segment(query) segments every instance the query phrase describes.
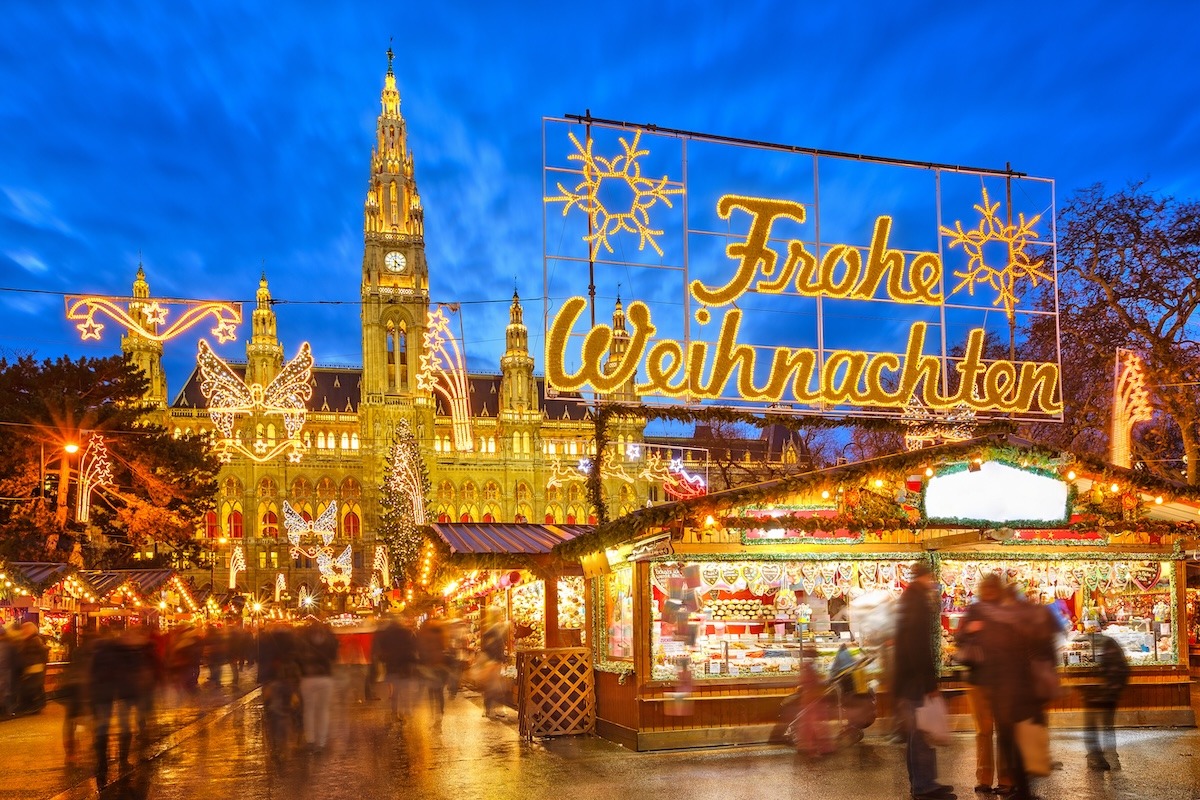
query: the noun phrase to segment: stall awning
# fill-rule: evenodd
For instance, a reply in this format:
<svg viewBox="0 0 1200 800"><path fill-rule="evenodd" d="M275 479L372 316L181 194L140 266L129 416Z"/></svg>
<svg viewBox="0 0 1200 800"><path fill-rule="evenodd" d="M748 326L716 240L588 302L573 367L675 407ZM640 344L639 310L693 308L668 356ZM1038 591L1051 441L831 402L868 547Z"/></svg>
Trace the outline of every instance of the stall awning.
<svg viewBox="0 0 1200 800"><path fill-rule="evenodd" d="M75 567L69 564L56 562L6 562L3 566L19 583L23 583L35 588L38 592L42 591L76 572Z"/></svg>
<svg viewBox="0 0 1200 800"><path fill-rule="evenodd" d="M155 593L176 574L173 569L147 569L138 570L81 571L81 573L102 597L107 595L127 582L133 583L139 595L146 597Z"/></svg>
<svg viewBox="0 0 1200 800"><path fill-rule="evenodd" d="M517 523L438 523L430 526L450 547L453 553L488 554L546 554L556 545L592 531L595 526Z"/></svg>

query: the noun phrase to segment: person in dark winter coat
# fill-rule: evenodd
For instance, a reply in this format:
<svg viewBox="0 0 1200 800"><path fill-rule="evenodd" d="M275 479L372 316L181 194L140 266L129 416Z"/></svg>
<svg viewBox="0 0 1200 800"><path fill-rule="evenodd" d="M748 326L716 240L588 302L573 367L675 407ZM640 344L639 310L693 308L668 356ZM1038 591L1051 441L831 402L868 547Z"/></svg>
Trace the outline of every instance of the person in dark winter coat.
<svg viewBox="0 0 1200 800"><path fill-rule="evenodd" d="M952 788L937 781L936 753L916 725L916 710L928 699L938 696L937 671L933 653L936 589L930 566L924 562L917 562L910 568L911 580L898 602L893 665L893 689L896 702L896 712L901 722L907 745L906 761L913 800L953 800L957 797Z"/></svg>
<svg viewBox="0 0 1200 800"><path fill-rule="evenodd" d="M993 778L997 779L995 791L1003 793L1011 789L1012 781L1006 751L995 746L995 715L987 688L983 682L985 666L980 631L989 609L997 607L1003 598L1004 588L1001 576L991 572L981 579L975 596L976 600L968 608L960 622L956 640L958 660L968 667L968 696L976 733L976 792L993 792Z"/></svg>
<svg viewBox="0 0 1200 800"><path fill-rule="evenodd" d="M395 620L391 620L377 632L375 645L379 661L383 664L386 681L390 687L391 695L390 713L393 720L400 720L407 716L411 711L418 658L418 650L416 637L410 627Z"/></svg>
<svg viewBox="0 0 1200 800"><path fill-rule="evenodd" d="M1121 768L1116 751L1114 726L1115 714L1120 696L1128 682L1130 671L1129 663L1121 646L1112 638L1093 630L1090 634L1094 665L1089 682L1079 687L1085 706L1087 764L1090 769L1104 771Z"/></svg>
<svg viewBox="0 0 1200 800"><path fill-rule="evenodd" d="M300 690L303 706L303 724L305 741L309 748L319 751L326 748L329 728L329 716L334 687L333 666L338 654L337 638L327 624L314 620L302 628L298 635L298 647L297 652L300 671Z"/></svg>
<svg viewBox="0 0 1200 800"><path fill-rule="evenodd" d="M127 764L133 755L134 719L136 715L139 736L144 744L147 736L156 672L152 641L146 632L140 629L130 629L117 636L110 636L97 641L91 659L89 689L94 722L94 748L96 759L96 781L99 788L107 782L109 729L114 709L117 715L119 730L118 746L119 760L122 765Z"/></svg>
<svg viewBox="0 0 1200 800"><path fill-rule="evenodd" d="M1054 643L1055 624L1047 608L1022 601L1009 586L999 604L980 605L979 618L969 623L966 630L974 636L982 651L982 660L976 669L980 686L984 688L994 713L998 749L1009 766L1012 782L1011 796L1020 800L1032 798L1028 776L1016 736L1017 723L1029 720L1042 725L1046 724L1045 701L1035 695L1033 661L1039 659L1054 660Z"/></svg>

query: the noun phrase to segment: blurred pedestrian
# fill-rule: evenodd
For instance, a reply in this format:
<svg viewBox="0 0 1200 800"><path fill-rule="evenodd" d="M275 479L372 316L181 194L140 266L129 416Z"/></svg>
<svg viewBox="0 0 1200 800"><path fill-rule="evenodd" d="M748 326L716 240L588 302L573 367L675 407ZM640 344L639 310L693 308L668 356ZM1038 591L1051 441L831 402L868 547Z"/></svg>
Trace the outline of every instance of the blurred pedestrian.
<svg viewBox="0 0 1200 800"><path fill-rule="evenodd" d="M996 573L989 573L980 580L974 603L970 605L961 620L956 635L956 659L968 668L967 693L975 728L976 762L976 792L1001 794L1011 791L1013 785L1006 752L996 746L996 728L994 710L984 678L985 664L983 628L986 624L987 610L997 607L1002 599L1004 590L1002 578ZM997 783L993 789L993 778Z"/></svg>
<svg viewBox="0 0 1200 800"><path fill-rule="evenodd" d="M392 619L376 633L377 645L376 651L384 669L385 678L390 690L390 711L392 720L403 720L411 711L414 675L418 658L416 637L407 623Z"/></svg>
<svg viewBox="0 0 1200 800"><path fill-rule="evenodd" d="M484 717L501 716L507 688L503 673L506 662L506 654L509 628L505 621L497 620L489 625L481 635L480 652L482 663L477 670L484 700Z"/></svg>
<svg viewBox="0 0 1200 800"><path fill-rule="evenodd" d="M189 693L197 692L203 652L203 643L196 628L191 625L184 625L173 630L168 640L166 669L172 683L178 688Z"/></svg>
<svg viewBox="0 0 1200 800"><path fill-rule="evenodd" d="M461 620L452 620L446 625L447 647L447 685L451 699L456 697L461 687L463 674L469 661L467 643L468 630L466 624Z"/></svg>
<svg viewBox="0 0 1200 800"><path fill-rule="evenodd" d="M57 691L59 700L64 709L63 740L66 763L71 767L79 762L76 738L77 729L84 721L90 706L88 694L88 685L91 672L91 657L95 638L87 634L79 645L71 648L69 658L60 678Z"/></svg>
<svg viewBox="0 0 1200 800"><path fill-rule="evenodd" d="M123 769L133 757L135 720L139 742L143 744L148 740L149 715L154 688L153 643L144 630L134 628L115 636L105 637L96 642L91 661L89 687L93 718L97 786L102 787L107 783L109 730L114 710L118 720L118 760Z"/></svg>
<svg viewBox="0 0 1200 800"><path fill-rule="evenodd" d="M258 635L256 660L259 680L262 684L265 741L273 764L281 764L290 740L289 731L295 726L297 730L302 730L303 721L300 688L301 673L296 655L297 651L293 629L281 624L269 626Z"/></svg>
<svg viewBox="0 0 1200 800"><path fill-rule="evenodd" d="M445 691L447 680L447 646L444 626L440 620L428 619L421 627L417 635L418 667L424 692L436 720L440 721L445 711Z"/></svg>
<svg viewBox="0 0 1200 800"><path fill-rule="evenodd" d="M309 748L319 752L325 749L328 740L330 710L334 688L333 667L338 651L338 642L329 625L317 620L312 620L302 628L298 636L298 660L300 671L300 691L303 707L303 724L305 743Z"/></svg>
<svg viewBox="0 0 1200 800"><path fill-rule="evenodd" d="M20 671L17 686L17 713L37 714L45 707L45 681L49 650L38 630L37 624L31 621L25 621L18 630L17 639L17 661Z"/></svg>
<svg viewBox="0 0 1200 800"><path fill-rule="evenodd" d="M1092 627L1089 632L1093 662L1087 682L1079 687L1085 705L1085 737L1087 752L1087 766L1091 769L1101 771L1121 768L1117 753L1114 727L1115 715L1120 696L1128 682L1131 669L1123 649L1115 640Z"/></svg>
<svg viewBox="0 0 1200 800"><path fill-rule="evenodd" d="M985 690L994 718L998 758L1007 764L1012 787L1003 787L1003 794L1021 800L1031 800L1030 775L1017 736L1017 724L1027 722L1036 725L1046 725L1044 702L1034 690L1034 658L1053 657L1053 632L1047 622L1047 609L1024 602L1011 585L1004 587L1000 603L980 604L977 619L970 621L968 631L981 649L981 660L977 668L980 684Z"/></svg>
<svg viewBox="0 0 1200 800"><path fill-rule="evenodd" d="M936 590L931 568L926 562L915 562L910 569L910 581L898 601L893 684L897 715L901 722L906 740L906 763L913 800L954 800L957 796L952 787L938 782L935 750L916 726L916 712L923 704L939 697L938 674L933 653L935 614L940 605L935 598Z"/></svg>
<svg viewBox="0 0 1200 800"><path fill-rule="evenodd" d="M12 715L15 711L16 699L14 675L17 661L14 639L9 634L8 629L0 625L0 719Z"/></svg>

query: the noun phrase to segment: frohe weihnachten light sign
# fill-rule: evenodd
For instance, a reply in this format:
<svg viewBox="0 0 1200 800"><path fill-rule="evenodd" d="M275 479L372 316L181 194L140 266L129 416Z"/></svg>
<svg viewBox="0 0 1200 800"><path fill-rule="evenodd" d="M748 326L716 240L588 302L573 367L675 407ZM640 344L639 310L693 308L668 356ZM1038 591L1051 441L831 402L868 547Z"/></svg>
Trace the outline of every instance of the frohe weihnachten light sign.
<svg viewBox="0 0 1200 800"><path fill-rule="evenodd" d="M933 409L959 408L1044 419L1062 413L1054 293L1053 183L1013 173L906 163L766 145L733 144L700 135L583 121L545 120L546 297L572 295L546 313L546 371L548 384L558 389L611 395L629 388L647 401L712 402L755 408L789 407L799 412L897 415L917 403ZM615 298L617 284L628 302L623 333L602 302L590 314L584 286ZM1053 346L1052 361L1017 358L1037 325Z"/></svg>

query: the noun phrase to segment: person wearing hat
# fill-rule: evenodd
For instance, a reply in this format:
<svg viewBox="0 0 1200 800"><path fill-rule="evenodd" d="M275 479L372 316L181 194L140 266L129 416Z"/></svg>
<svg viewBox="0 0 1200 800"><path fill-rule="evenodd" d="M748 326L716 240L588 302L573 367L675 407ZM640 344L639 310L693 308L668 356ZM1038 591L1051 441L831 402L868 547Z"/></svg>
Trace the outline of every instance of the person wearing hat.
<svg viewBox="0 0 1200 800"><path fill-rule="evenodd" d="M901 595L898 603L897 614L893 684L896 701L896 713L901 722L906 742L906 763L913 800L956 800L957 796L952 787L937 781L936 753L916 724L916 711L927 699L938 696L938 675L933 650L936 601L936 590L931 567L926 561L913 563L910 569L910 582Z"/></svg>

